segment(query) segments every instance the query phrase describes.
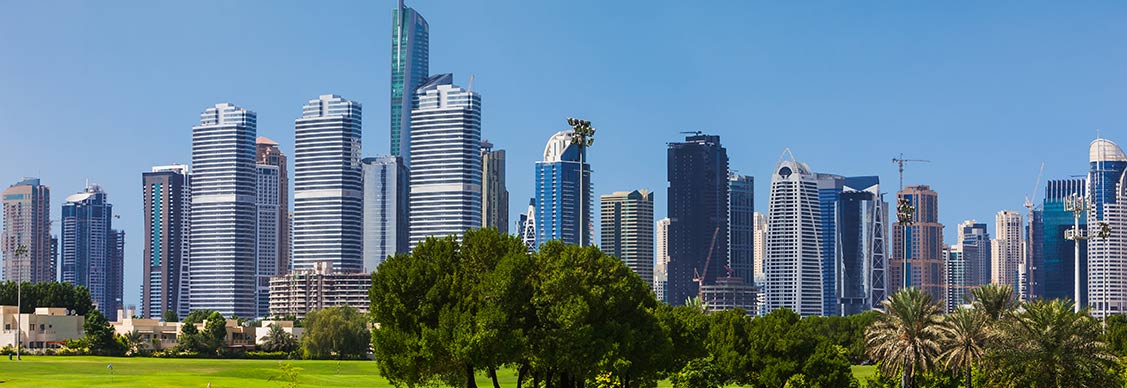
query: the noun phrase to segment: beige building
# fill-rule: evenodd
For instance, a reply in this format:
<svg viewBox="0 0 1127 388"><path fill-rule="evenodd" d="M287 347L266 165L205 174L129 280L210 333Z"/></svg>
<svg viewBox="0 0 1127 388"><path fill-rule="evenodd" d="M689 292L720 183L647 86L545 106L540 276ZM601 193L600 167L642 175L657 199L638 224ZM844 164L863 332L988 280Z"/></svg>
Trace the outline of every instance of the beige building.
<svg viewBox="0 0 1127 388"><path fill-rule="evenodd" d="M1023 220L1019 212L1009 210L1002 210L996 214L996 238L991 245L991 283L1012 286L1016 292L1019 288L1019 276L1018 271L1024 257Z"/></svg>
<svg viewBox="0 0 1127 388"><path fill-rule="evenodd" d="M0 306L0 325L3 329L0 333L0 346L15 346L18 329L23 347L33 349L56 348L61 346L64 341L78 339L84 337L83 325L86 317L77 315L68 315L66 308L44 307L36 308L34 313L16 314L17 306Z"/></svg>
<svg viewBox="0 0 1127 388"><path fill-rule="evenodd" d="M135 331L141 336L143 347L154 350L166 350L174 347L179 343L177 339L181 332L183 323L179 322L165 322L153 319L133 318L135 311L128 309L119 311L119 316L124 318L111 324L117 335L125 335ZM257 342L258 327L248 327L240 326L237 320L227 319L225 323L227 329L226 348L237 348L252 349ZM206 320L195 325L200 332L204 331L207 322ZM279 324L293 326L292 322L284 321ZM272 323L275 321L265 321L264 323Z"/></svg>
<svg viewBox="0 0 1127 388"><path fill-rule="evenodd" d="M269 299L270 305L270 315L276 317L292 315L302 320L308 311L347 305L366 313L370 304L368 293L371 286L371 275L367 273L334 273L327 262L317 262L313 269L295 271L287 275L271 278Z"/></svg>

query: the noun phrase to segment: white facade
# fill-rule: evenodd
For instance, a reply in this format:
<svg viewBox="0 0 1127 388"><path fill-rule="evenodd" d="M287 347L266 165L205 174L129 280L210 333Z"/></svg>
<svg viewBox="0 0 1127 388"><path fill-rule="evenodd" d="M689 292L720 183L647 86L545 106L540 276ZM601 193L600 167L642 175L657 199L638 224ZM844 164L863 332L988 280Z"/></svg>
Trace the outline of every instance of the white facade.
<svg viewBox="0 0 1127 388"><path fill-rule="evenodd" d="M201 115L200 125L193 126L191 237L190 290L191 310L212 309L224 315L254 316L256 311L255 292L256 163L255 158L256 116L254 112L226 103L222 103L206 109Z"/></svg>
<svg viewBox="0 0 1127 388"><path fill-rule="evenodd" d="M254 317L265 317L268 313L269 301L268 297L270 277L279 275L278 260L278 225L280 206L280 189L279 170L278 166L259 164L257 168L256 205L257 212L256 239L256 293L257 313Z"/></svg>
<svg viewBox="0 0 1127 388"><path fill-rule="evenodd" d="M1127 312L1127 178L1126 172L1127 156L1117 144L1107 139L1095 139L1089 149L1091 170L1087 181L1090 204L1087 218L1088 256L1087 279L1088 301L1093 316L1100 318ZM1107 224L1110 234L1105 238L1099 237L1103 222Z"/></svg>
<svg viewBox="0 0 1127 388"><path fill-rule="evenodd" d="M766 254L767 228L767 217L764 213L755 212L754 215L754 274L755 272L754 280L755 284L761 284L765 282L764 261Z"/></svg>
<svg viewBox="0 0 1127 388"><path fill-rule="evenodd" d="M362 219L361 104L333 95L323 95L308 102L303 108L303 115L295 121L293 237L293 270L310 270L316 262L328 261L336 272L361 272L363 268L362 247Z"/></svg>
<svg viewBox="0 0 1127 388"><path fill-rule="evenodd" d="M390 255L407 252L406 240L399 237L407 235L406 208L405 199L398 195L403 192L403 186L406 182L406 173L401 158L388 155L375 158L363 159L363 256L364 272L372 272Z"/></svg>
<svg viewBox="0 0 1127 388"><path fill-rule="evenodd" d="M768 227L764 265L766 276L767 312L786 307L803 316L817 316L823 313L821 241L819 218L820 206L818 198L818 184L817 177L806 164L795 161L792 154L790 160L780 160L772 175L768 217Z"/></svg>
<svg viewBox="0 0 1127 388"><path fill-rule="evenodd" d="M174 302L163 293L172 291L162 284L162 279L169 278L169 283L179 284L175 301L177 316L185 316L190 313L190 294L190 245L191 183L189 166L176 164L161 166L153 166L150 171L154 173L167 172L175 173L179 175L180 190L179 195L180 201L179 208L181 213L169 215L174 219L180 220L179 241L173 241L169 246L179 246L179 262L174 264L174 268L160 267L171 272L164 277L161 271L151 272L149 278L148 301L143 301L142 305L149 305L142 313L153 319L158 319L162 316L162 312L169 309L169 304ZM153 208L147 209L152 216L177 207L163 204L154 204L160 199L150 198L148 202L153 204ZM151 243L155 236L151 236L147 241ZM156 257L162 255L156 251ZM166 197L175 198L174 194ZM149 247L149 252L155 247ZM151 194L157 197L156 193ZM152 228L158 230L162 228Z"/></svg>
<svg viewBox="0 0 1127 388"><path fill-rule="evenodd" d="M669 262L668 245L668 237L669 227L671 220L668 218L664 218L656 222L657 225L655 231L656 241L655 246L656 260L654 272L654 284L653 288L656 294L657 300L664 301L666 287L668 280L668 273L667 268Z"/></svg>
<svg viewBox="0 0 1127 388"><path fill-rule="evenodd" d="M481 138L481 103L479 95L452 84L452 75L446 74L433 77L417 91L417 103L411 118L411 131L410 244L412 248L428 237L461 236L466 230L481 227L481 184L482 170L480 154Z"/></svg>
<svg viewBox="0 0 1127 388"><path fill-rule="evenodd" d="M1016 293L1019 289L1019 268L1023 261L1024 249L1023 217L1017 211L1003 210L996 213L996 221L995 238L991 245L991 282L995 284L1011 285Z"/></svg>

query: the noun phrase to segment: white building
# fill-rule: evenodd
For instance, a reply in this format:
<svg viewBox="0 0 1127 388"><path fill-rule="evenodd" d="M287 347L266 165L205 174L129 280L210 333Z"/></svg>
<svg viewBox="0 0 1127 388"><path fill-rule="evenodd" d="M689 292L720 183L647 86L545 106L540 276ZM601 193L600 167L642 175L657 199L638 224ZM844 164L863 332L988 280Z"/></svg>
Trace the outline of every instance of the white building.
<svg viewBox="0 0 1127 388"><path fill-rule="evenodd" d="M362 247L362 220L361 111L361 104L335 95L323 95L308 102L303 108L303 115L295 121L293 237L293 270L311 269L316 262L328 261L337 272L361 272L363 268Z"/></svg>
<svg viewBox="0 0 1127 388"><path fill-rule="evenodd" d="M227 103L220 103L203 111L199 125L193 127L191 231L190 298L191 310L213 309L227 316L236 315L246 317L256 316L255 290L256 212L256 113Z"/></svg>
<svg viewBox="0 0 1127 388"><path fill-rule="evenodd" d="M410 164L411 168L410 207L410 244L412 248L430 236L442 237L450 235L461 236L466 230L481 227L482 171L480 152L481 142L481 99L478 94L453 85L453 77L450 73L430 77L416 92L417 103L411 117Z"/></svg>
<svg viewBox="0 0 1127 388"><path fill-rule="evenodd" d="M657 300L661 301L665 301L665 293L668 280L668 265L669 261L668 248L668 238L669 226L671 221L668 217L657 221L655 232L656 240L655 246L656 260L654 268L654 288Z"/></svg>
<svg viewBox="0 0 1127 388"><path fill-rule="evenodd" d="M27 349L59 348L66 341L84 338L84 317L79 315L70 315L66 308L46 307L40 307L35 309L34 313L16 314L18 306L8 306L0 305L0 325L3 329L0 333L0 347L15 346L17 334L21 344Z"/></svg>
<svg viewBox="0 0 1127 388"><path fill-rule="evenodd" d="M401 157L388 155L379 157L363 159L363 270L368 273L373 272L388 256L409 251L409 229L408 208L405 188L408 184L408 171Z"/></svg>
<svg viewBox="0 0 1127 388"><path fill-rule="evenodd" d="M821 253L820 209L817 177L806 164L795 161L788 148L783 156L790 156L790 160L780 159L772 175L769 205L766 256L763 263L766 276L767 312L786 307L803 316L817 316L823 313L823 288Z"/></svg>
<svg viewBox="0 0 1127 388"><path fill-rule="evenodd" d="M1008 210L1001 210L996 215L995 239L991 243L991 282L995 284L1011 285L1016 293L1019 289L1019 269L1024 257L1023 218L1019 212Z"/></svg>
<svg viewBox="0 0 1127 388"><path fill-rule="evenodd" d="M1088 256L1087 273L1088 302L1093 316L1104 317L1127 312L1127 189L1127 156L1117 144L1107 139L1097 139L1090 144L1090 170L1087 182L1089 201L1089 210L1087 216ZM1105 224L1108 234L1105 239L1099 236Z"/></svg>
<svg viewBox="0 0 1127 388"><path fill-rule="evenodd" d="M754 212L754 235L754 284L761 284L765 282L765 276L763 263L766 255L767 225L767 217L764 213Z"/></svg>

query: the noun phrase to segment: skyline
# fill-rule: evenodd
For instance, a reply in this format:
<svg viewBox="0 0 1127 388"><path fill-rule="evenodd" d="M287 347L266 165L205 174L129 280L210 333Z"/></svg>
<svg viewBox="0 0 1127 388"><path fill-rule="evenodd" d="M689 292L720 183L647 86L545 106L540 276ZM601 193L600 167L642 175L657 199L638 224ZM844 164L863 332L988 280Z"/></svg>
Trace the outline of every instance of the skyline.
<svg viewBox="0 0 1127 388"><path fill-rule="evenodd" d="M507 151L511 222L526 209L544 139L566 128L565 116L592 120L600 144L589 152L594 196L642 188L655 192L655 220L666 217L665 143L681 141L680 130L719 135L730 154L732 169L756 178L755 210L766 213L769 174L785 146L817 173L881 176L889 202L894 197L897 170L888 160L899 153L933 162L907 166L904 185L925 184L939 192L939 213L947 243L954 243L954 226L966 219L989 220L1000 209L1018 210L1032 187L1041 161L1047 162L1037 201L1043 197L1045 181L1086 173L1086 148L1100 127L1105 138L1127 143L1118 102L1127 97L1127 75L1114 66L1127 58L1115 39L1127 31L1114 17L1123 5L1113 3L1081 10L1061 5L1007 7L987 4L961 15L957 6L935 4L843 9L798 5L762 7L721 3L707 9L669 2L642 9L594 2L557 4L410 2L431 22L431 72L455 72L455 84L465 85L475 75L474 91L484 95L482 138ZM14 4L0 19L0 45L17 59L0 62L0 131L14 146L0 154L0 187L34 175L52 189L52 219L59 219L64 197L83 189L86 178L103 186L121 219L114 226L138 237L143 229L141 174L154 166L190 162L191 128L204 108L224 101L259 113L259 135L278 140L284 153L294 155L293 120L301 116L301 104L321 94L337 94L367 105L362 157L387 154L389 39L393 2L352 4L346 14L303 3L284 9L263 3L88 5ZM144 239L126 240L125 304L138 305ZM235 42L221 50L246 49L245 58L206 57L206 47ZM707 16L714 24L693 25L693 34L663 26L680 25L684 15ZM582 24L567 16L596 7L607 12L586 15ZM531 88L554 91L528 99Z"/></svg>

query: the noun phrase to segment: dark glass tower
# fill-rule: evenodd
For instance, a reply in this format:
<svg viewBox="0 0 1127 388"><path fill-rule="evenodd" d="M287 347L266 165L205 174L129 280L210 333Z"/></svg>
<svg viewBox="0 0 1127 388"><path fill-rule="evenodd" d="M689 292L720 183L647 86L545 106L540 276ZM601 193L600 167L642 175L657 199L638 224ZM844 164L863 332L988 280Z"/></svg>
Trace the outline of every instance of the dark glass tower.
<svg viewBox="0 0 1127 388"><path fill-rule="evenodd" d="M698 284L693 279L702 275L704 284L711 284L724 273L725 251L728 245L728 160L726 149L721 145L719 136L698 134L687 136L683 143L668 143L667 160L669 236L667 241L669 258L666 300L675 305L683 304L686 298L699 296Z"/></svg>
<svg viewBox="0 0 1127 388"><path fill-rule="evenodd" d="M1064 239L1064 233L1074 225L1074 213L1064 210L1064 198L1070 195L1082 195L1085 191L1085 180L1078 178L1074 179L1051 180L1047 182L1040 223L1041 238L1037 240L1037 235L1035 230L1034 261L1034 296L1043 299L1074 299L1074 241ZM1081 241L1081 257L1087 257L1087 244ZM1085 215L1081 213L1080 226L1084 230L1087 225ZM1085 299L1086 287L1081 287L1081 296ZM1081 259L1082 272L1087 261ZM1086 278L1086 274L1082 273L1082 278Z"/></svg>
<svg viewBox="0 0 1127 388"><path fill-rule="evenodd" d="M160 319L165 311L173 311L179 316L185 316L189 313L188 298L189 221L190 191L187 165L155 166L151 172L142 173L145 220L145 237L141 315L146 318Z"/></svg>
<svg viewBox="0 0 1127 388"><path fill-rule="evenodd" d="M415 92L427 78L429 73L429 26L426 20L413 8L406 7L403 0L399 0L398 6L393 12L392 32L391 75L390 155L403 157L406 167L410 165L411 114Z"/></svg>
<svg viewBox="0 0 1127 388"><path fill-rule="evenodd" d="M836 203L835 217L837 226L834 240L835 256L834 276L836 283L837 314L845 315L857 314L878 306L884 298L887 280L885 266L887 245L885 240L888 211L880 192L879 178L875 176L846 177L843 182L842 191Z"/></svg>
<svg viewBox="0 0 1127 388"><path fill-rule="evenodd" d="M754 177L733 174L729 177L728 256L728 265L731 269L731 276L741 278L745 284L754 284L754 254L755 250L754 199Z"/></svg>
<svg viewBox="0 0 1127 388"><path fill-rule="evenodd" d="M112 230L112 205L108 203L106 194L98 185L90 185L81 193L68 196L62 208L62 232L61 239L63 263L62 272L62 281L89 288L93 304L111 321L117 320L117 311L121 306L122 294L121 273L122 269L121 256L124 236L116 231Z"/></svg>

